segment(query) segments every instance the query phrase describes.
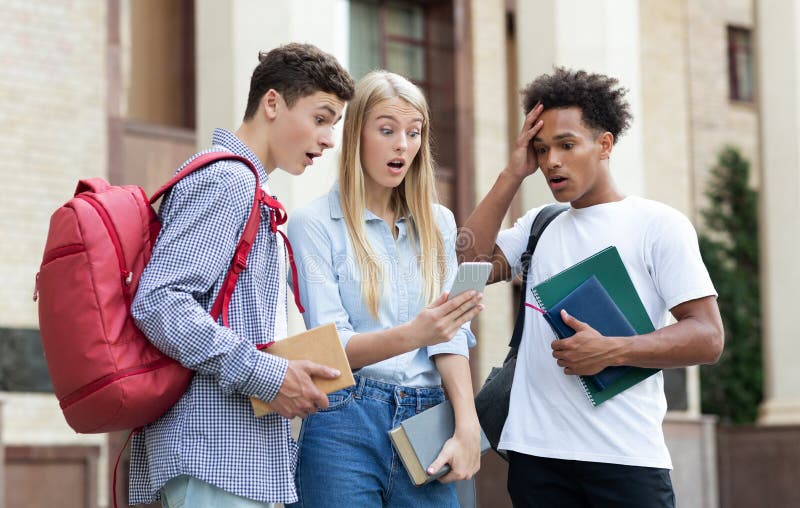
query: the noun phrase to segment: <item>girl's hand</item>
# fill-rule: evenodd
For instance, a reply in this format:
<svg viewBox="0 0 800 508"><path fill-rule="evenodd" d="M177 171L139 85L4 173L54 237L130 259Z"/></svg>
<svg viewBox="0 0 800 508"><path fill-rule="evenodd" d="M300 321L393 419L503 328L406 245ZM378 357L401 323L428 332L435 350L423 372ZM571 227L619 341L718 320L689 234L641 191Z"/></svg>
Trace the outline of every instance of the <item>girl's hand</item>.
<svg viewBox="0 0 800 508"><path fill-rule="evenodd" d="M468 291L457 296L448 302L448 292L444 293L430 305L421 311L412 321L407 324L409 335L419 348L450 341L461 326L475 317L484 307L479 303L482 298L482 294L474 291Z"/></svg>
<svg viewBox="0 0 800 508"><path fill-rule="evenodd" d="M477 421L467 429L457 428L455 434L445 443L441 452L428 469L427 474L433 474L440 470L445 464L449 464L451 469L447 474L438 479L441 483L447 483L462 480L470 479L480 470L480 427Z"/></svg>

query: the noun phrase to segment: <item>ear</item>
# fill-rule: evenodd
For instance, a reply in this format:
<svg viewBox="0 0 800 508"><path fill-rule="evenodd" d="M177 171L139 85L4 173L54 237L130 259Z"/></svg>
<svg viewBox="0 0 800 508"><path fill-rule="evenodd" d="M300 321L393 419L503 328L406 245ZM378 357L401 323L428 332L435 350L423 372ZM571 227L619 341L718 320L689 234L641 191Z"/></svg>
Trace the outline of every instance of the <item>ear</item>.
<svg viewBox="0 0 800 508"><path fill-rule="evenodd" d="M605 160L609 159L614 145L614 137L610 132L606 131L599 136L597 140L600 145L601 152L600 153L600 159Z"/></svg>
<svg viewBox="0 0 800 508"><path fill-rule="evenodd" d="M267 120L274 120L278 113L280 103L282 99L279 92L273 89L269 89L262 97L261 102L261 109L264 113Z"/></svg>

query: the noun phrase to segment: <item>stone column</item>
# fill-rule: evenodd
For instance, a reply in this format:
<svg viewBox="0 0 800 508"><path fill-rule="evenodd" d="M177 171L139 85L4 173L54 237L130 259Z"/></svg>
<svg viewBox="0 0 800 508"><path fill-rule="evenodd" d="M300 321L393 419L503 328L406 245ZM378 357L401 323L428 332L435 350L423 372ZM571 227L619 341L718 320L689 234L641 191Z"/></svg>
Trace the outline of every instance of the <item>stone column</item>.
<svg viewBox="0 0 800 508"><path fill-rule="evenodd" d="M474 203L479 202L492 187L508 158L507 75L505 5L503 0L472 0L471 5L473 106L474 123L473 128L474 184ZM513 308L510 287L506 284L496 284L486 288L484 298L487 309L495 309L500 312L483 312L477 321L478 353L479 364L478 372L473 372L473 378L482 383L492 366L501 364L507 352L507 345L512 332L515 308Z"/></svg>
<svg viewBox="0 0 800 508"><path fill-rule="evenodd" d="M309 0L302 2L286 2L278 0L236 0L221 2L214 0L198 0L196 4L197 78L197 136L199 148L207 148L214 128L219 127L234 130L241 124L247 101L251 73L258 63L257 55L260 50L268 50L290 42L309 42L336 56L343 65L347 64L348 49L349 3L345 0ZM290 211L327 192L335 179L340 140L336 139L337 147L328 151L299 177L292 177L282 171L275 171L270 177L270 189ZM303 330L302 321L294 306L289 304L290 334Z"/></svg>
<svg viewBox="0 0 800 508"><path fill-rule="evenodd" d="M800 283L800 266L797 261L800 256L800 114L800 11L800 0L777 0L769 2L756 2L756 25L759 98L761 115L760 125L762 160L760 203L760 231L762 318L764 339L765 399L761 407L760 422L764 424L800 424L800 372L797 368L797 359L800 349L797 339L800 334L800 324L795 317L797 302L797 288Z"/></svg>

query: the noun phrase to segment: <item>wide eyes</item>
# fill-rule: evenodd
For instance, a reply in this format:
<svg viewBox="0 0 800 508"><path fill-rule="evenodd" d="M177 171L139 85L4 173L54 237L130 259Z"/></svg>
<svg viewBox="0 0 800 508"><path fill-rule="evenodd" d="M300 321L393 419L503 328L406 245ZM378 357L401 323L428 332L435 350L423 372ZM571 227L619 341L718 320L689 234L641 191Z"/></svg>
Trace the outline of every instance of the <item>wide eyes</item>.
<svg viewBox="0 0 800 508"><path fill-rule="evenodd" d="M382 127L381 129L380 127L380 133L385 136L390 136L394 134L394 130L390 128L386 127ZM419 137L421 133L417 130L413 130L408 132L408 137L412 139Z"/></svg>

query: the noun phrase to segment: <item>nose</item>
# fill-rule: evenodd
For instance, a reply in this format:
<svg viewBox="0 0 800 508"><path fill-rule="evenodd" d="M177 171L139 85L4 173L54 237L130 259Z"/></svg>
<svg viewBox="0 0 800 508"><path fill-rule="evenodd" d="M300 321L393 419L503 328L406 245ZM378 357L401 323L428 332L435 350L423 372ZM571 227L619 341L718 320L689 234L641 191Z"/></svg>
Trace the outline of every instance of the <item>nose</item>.
<svg viewBox="0 0 800 508"><path fill-rule="evenodd" d="M401 133L398 137L398 138L395 144L395 151L399 153L400 153L404 152L407 148L408 147L407 136L403 133Z"/></svg>
<svg viewBox="0 0 800 508"><path fill-rule="evenodd" d="M321 145L323 150L329 148L333 148L335 143L333 139L333 130L326 131L320 138L319 143Z"/></svg>
<svg viewBox="0 0 800 508"><path fill-rule="evenodd" d="M545 162L548 169L557 169L561 167L561 163L560 159L555 151L556 150L549 150L547 153Z"/></svg>

